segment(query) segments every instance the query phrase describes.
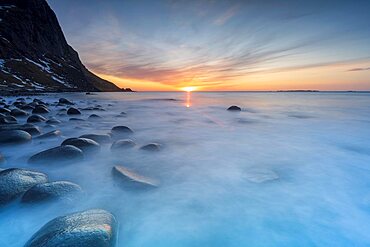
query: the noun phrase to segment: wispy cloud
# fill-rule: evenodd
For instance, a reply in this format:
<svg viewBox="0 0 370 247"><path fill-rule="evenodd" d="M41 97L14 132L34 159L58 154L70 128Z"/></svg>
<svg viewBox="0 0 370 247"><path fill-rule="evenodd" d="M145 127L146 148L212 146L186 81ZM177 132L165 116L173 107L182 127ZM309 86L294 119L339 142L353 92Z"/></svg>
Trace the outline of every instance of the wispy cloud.
<svg viewBox="0 0 370 247"><path fill-rule="evenodd" d="M347 71L353 72L358 71L365 71L370 70L370 67L366 67L364 68L354 68Z"/></svg>
<svg viewBox="0 0 370 247"><path fill-rule="evenodd" d="M232 6L228 9L220 16L216 19L214 20L214 24L217 25L221 26L223 25L230 19L236 15L241 5L237 4L233 6Z"/></svg>

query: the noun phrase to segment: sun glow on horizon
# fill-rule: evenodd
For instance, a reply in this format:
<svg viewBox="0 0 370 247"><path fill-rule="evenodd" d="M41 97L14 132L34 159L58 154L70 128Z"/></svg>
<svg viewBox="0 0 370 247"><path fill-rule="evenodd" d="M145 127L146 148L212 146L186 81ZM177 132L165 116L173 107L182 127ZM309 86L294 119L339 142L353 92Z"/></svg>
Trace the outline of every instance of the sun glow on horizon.
<svg viewBox="0 0 370 247"><path fill-rule="evenodd" d="M188 92L196 91L198 88L198 87L193 86L190 86L186 87L182 87L181 90Z"/></svg>

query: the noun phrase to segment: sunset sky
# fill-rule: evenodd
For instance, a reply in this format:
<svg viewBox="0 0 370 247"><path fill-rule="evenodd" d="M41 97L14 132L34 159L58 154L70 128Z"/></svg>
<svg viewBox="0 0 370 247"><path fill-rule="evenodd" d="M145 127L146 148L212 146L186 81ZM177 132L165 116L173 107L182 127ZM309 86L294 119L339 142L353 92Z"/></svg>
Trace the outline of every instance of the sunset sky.
<svg viewBox="0 0 370 247"><path fill-rule="evenodd" d="M370 90L370 1L350 1L250 0L230 1L204 0L196 1L184 0L48 0L59 20L68 41L79 53L82 60L87 67L100 76L113 82L122 87L130 87L136 90L179 90L184 87L192 86L199 90L264 90L299 89L338 90Z"/></svg>

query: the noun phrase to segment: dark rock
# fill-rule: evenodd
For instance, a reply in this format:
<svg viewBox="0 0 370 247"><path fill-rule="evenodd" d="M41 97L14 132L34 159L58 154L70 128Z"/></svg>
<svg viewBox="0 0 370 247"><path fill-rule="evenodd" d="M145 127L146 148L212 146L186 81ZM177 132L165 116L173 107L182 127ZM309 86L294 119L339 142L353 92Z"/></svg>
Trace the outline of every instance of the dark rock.
<svg viewBox="0 0 370 247"><path fill-rule="evenodd" d="M7 169L0 172L0 204L4 204L9 202L15 199L32 187L37 184L47 182L47 177L45 174L37 172L22 169L13 168Z"/></svg>
<svg viewBox="0 0 370 247"><path fill-rule="evenodd" d="M62 132L61 134L61 131L57 130L52 130L54 131L51 131L42 135L38 136L37 139L43 139L55 137L61 136Z"/></svg>
<svg viewBox="0 0 370 247"><path fill-rule="evenodd" d="M241 111L241 108L237 106L233 105L234 106L231 106L226 110L231 111Z"/></svg>
<svg viewBox="0 0 370 247"><path fill-rule="evenodd" d="M30 134L24 131L20 130L3 130L5 131L0 131L0 144L18 144L25 143L31 141L32 138Z"/></svg>
<svg viewBox="0 0 370 247"><path fill-rule="evenodd" d="M112 128L111 133L114 135L112 136L116 136L120 137L132 134L133 132L129 127L125 126L116 126Z"/></svg>
<svg viewBox="0 0 370 247"><path fill-rule="evenodd" d="M73 107L71 107L67 110L67 114L70 115L80 115L81 113L79 110Z"/></svg>
<svg viewBox="0 0 370 247"><path fill-rule="evenodd" d="M71 145L76 147L80 149L85 153L95 153L100 151L100 144L96 142L93 140L85 138L69 138L65 140L64 140L61 145Z"/></svg>
<svg viewBox="0 0 370 247"><path fill-rule="evenodd" d="M0 116L0 124L16 124L17 122L16 118L15 118L12 116L4 116L6 117Z"/></svg>
<svg viewBox="0 0 370 247"><path fill-rule="evenodd" d="M70 162L79 161L83 159L84 157L82 150L74 146L68 145L62 145L64 146L60 146L53 148L45 150L34 155L29 159L29 163L43 163L62 162Z"/></svg>
<svg viewBox="0 0 370 247"><path fill-rule="evenodd" d="M28 110L32 110L35 108L31 105L28 104L24 105L23 105L19 107L20 109L24 110L28 111L26 110L30 111Z"/></svg>
<svg viewBox="0 0 370 247"><path fill-rule="evenodd" d="M95 114L91 114L88 118L92 120L95 119L101 119L102 117L98 115Z"/></svg>
<svg viewBox="0 0 370 247"><path fill-rule="evenodd" d="M46 121L46 118L42 117L44 116L33 114L35 115L31 115L29 118L28 116L27 123L31 123L44 122Z"/></svg>
<svg viewBox="0 0 370 247"><path fill-rule="evenodd" d="M27 116L28 114L27 112L19 109L12 109L10 115L15 116L13 117L18 117L18 116L22 117L23 116Z"/></svg>
<svg viewBox="0 0 370 247"><path fill-rule="evenodd" d="M39 135L41 132L38 127L37 127L32 124L28 123L29 124L20 125L16 124L10 125L0 126L0 131L5 130L21 130L25 131L30 134L33 135Z"/></svg>
<svg viewBox="0 0 370 247"><path fill-rule="evenodd" d="M50 112L45 106L40 105L36 106L32 111L32 114L45 114Z"/></svg>
<svg viewBox="0 0 370 247"><path fill-rule="evenodd" d="M151 143L146 145L145 145L140 148L141 150L150 151L160 151L161 147L161 145L157 143Z"/></svg>
<svg viewBox="0 0 370 247"><path fill-rule="evenodd" d="M65 98L60 98L59 101L60 104L73 105L75 104L73 103L67 99Z"/></svg>
<svg viewBox="0 0 370 247"><path fill-rule="evenodd" d="M104 210L98 209L89 210L55 218L42 227L39 231L34 234L24 247L84 247L82 246L91 247L114 247L116 240L117 222L112 214Z"/></svg>
<svg viewBox="0 0 370 247"><path fill-rule="evenodd" d="M122 139L114 142L111 146L111 150L114 151L119 151L132 148L137 144L130 139Z"/></svg>
<svg viewBox="0 0 370 247"><path fill-rule="evenodd" d="M53 117L49 119L46 121L46 124L61 124L61 121Z"/></svg>
<svg viewBox="0 0 370 247"><path fill-rule="evenodd" d="M86 135L81 135L80 138L85 138L93 140L100 144L108 143L112 140L111 139L110 135L106 134L84 134Z"/></svg>
<svg viewBox="0 0 370 247"><path fill-rule="evenodd" d="M69 121L78 121L83 122L86 120L79 118L70 118Z"/></svg>
<svg viewBox="0 0 370 247"><path fill-rule="evenodd" d="M74 183L66 181L57 181L55 182L43 183L35 185L31 188L24 194L22 198L22 202L30 203L31 202L36 202L53 200L58 199L65 199L69 200L78 199L75 197L83 192L80 186Z"/></svg>
<svg viewBox="0 0 370 247"><path fill-rule="evenodd" d="M153 179L146 177L140 175L122 166L114 166L112 170L113 177L114 177L116 181L120 183L123 186L128 189L143 189L154 188L159 186L159 182Z"/></svg>
<svg viewBox="0 0 370 247"><path fill-rule="evenodd" d="M6 114L10 114L11 110L10 110L7 108L0 108L0 113Z"/></svg>

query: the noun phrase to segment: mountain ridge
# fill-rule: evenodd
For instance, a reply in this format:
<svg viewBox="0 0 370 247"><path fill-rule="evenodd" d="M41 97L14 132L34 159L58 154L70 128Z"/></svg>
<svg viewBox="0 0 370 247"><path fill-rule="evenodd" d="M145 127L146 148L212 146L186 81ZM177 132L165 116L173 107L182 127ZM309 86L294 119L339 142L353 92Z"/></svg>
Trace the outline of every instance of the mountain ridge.
<svg viewBox="0 0 370 247"><path fill-rule="evenodd" d="M45 91L49 92L84 91L121 91L118 87L112 83L97 76L88 70L82 63L77 53L67 42L55 14L48 4L45 0L2 0L0 3L0 91Z"/></svg>

